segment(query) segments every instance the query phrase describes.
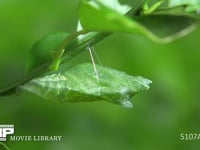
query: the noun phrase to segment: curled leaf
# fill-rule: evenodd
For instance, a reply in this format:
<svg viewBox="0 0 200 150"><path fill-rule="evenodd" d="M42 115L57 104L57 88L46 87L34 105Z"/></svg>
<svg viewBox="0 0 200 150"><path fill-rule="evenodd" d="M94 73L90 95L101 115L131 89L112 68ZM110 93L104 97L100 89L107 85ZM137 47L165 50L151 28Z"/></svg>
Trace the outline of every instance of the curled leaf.
<svg viewBox="0 0 200 150"><path fill-rule="evenodd" d="M112 9L97 1L93 1L83 0L80 5L79 12L80 22L84 30L93 31L116 32L125 32L134 34L137 33L143 34L152 40L158 42L167 43L177 39L186 35L192 31L196 26L200 19L199 18L184 14L180 15L175 14L175 12L183 11L184 7L180 8L167 9L160 11L155 11L155 15L154 13L146 15L126 16L123 15L117 11Z"/></svg>
<svg viewBox="0 0 200 150"><path fill-rule="evenodd" d="M96 78L92 64L85 64L81 64L71 68L63 72L59 72L49 75L34 79L22 86L22 90L23 89L47 99L60 102L78 102L97 101L102 100L113 103L122 105L123 107L130 108L132 107L131 98L136 94L149 89L149 85L151 81L142 77L136 77L128 75L123 72L115 70L110 68L99 66L97 64L97 68L99 80Z"/></svg>
<svg viewBox="0 0 200 150"><path fill-rule="evenodd" d="M186 35L195 29L197 25L197 21L195 18L187 16L178 16L165 14L159 14L161 15L156 15L138 16L133 18L137 21L148 30L153 33L154 36L151 36L151 38L162 42L167 43L177 39ZM153 38L156 36L158 38Z"/></svg>
<svg viewBox="0 0 200 150"><path fill-rule="evenodd" d="M30 51L30 52L26 68L27 72L28 71L32 70L44 64L49 62L53 62L54 60L54 55L60 55L62 54L57 54L62 52L61 50L57 51L59 47L63 42L69 35L68 33L63 32L60 32L56 33L52 33L45 36L35 43ZM74 41L72 42L71 42L65 47L66 49L71 47L77 43L78 42Z"/></svg>

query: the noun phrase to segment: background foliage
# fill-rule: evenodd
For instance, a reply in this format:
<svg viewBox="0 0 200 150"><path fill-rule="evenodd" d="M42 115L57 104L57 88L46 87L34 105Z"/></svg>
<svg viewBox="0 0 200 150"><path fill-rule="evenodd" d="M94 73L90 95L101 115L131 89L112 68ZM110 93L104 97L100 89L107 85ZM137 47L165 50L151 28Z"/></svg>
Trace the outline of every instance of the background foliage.
<svg viewBox="0 0 200 150"><path fill-rule="evenodd" d="M199 118L200 116L199 90L200 80L199 59L200 55L198 41L200 33L200 29L197 29L191 34L170 44L163 45L154 43L145 37L138 35L121 34L117 33L99 43L95 48L104 65L118 69L132 75L142 75L154 81L149 91L136 96L133 102L134 108L130 110L104 102L83 103L75 104L59 104L51 103L29 93L23 93L21 96L0 98L0 123L15 124L15 135L63 135L63 141L54 143L46 142L9 142L7 143L11 149L26 149L51 150L58 149L62 150L67 149L71 150L94 149L99 150L103 149L108 150L112 149L119 150L123 149L130 150L135 149L139 150L148 149L167 149L196 150L200 146L199 141L180 141L180 133L198 133L200 124ZM41 1L37 0L0 0L0 87L4 87L8 83L18 79L23 76L25 62L31 45L42 36L49 32L62 31L73 32L76 28L78 0L71 1L61 0L45 0ZM87 50L69 63L76 64L82 62L90 61L89 54Z"/></svg>

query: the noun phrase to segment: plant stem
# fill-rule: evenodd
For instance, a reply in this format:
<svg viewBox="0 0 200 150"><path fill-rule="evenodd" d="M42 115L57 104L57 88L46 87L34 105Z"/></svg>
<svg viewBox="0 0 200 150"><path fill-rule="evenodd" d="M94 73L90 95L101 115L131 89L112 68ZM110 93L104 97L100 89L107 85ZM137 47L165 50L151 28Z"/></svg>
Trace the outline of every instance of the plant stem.
<svg viewBox="0 0 200 150"><path fill-rule="evenodd" d="M95 34L93 33L95 32L90 32L92 34L91 37L83 39L78 45L72 48L66 50L63 55L61 59L61 63L68 61L81 52L83 52L88 46L88 45L92 46L101 41L105 38L112 34L111 32L99 32ZM49 71L49 67L52 62L48 62L40 66L24 76L23 78L15 82L14 82L9 86L1 90L0 91L0 96L7 96L15 94L19 89L19 85L20 86L24 84L30 80L44 73ZM70 41L78 37L79 35L89 33L88 31L86 31L82 30L82 31L75 32L73 33L65 39L58 49L57 48L58 51L63 50ZM133 7L126 15L129 16L133 16L138 14L138 13L142 7L146 0L138 0Z"/></svg>
<svg viewBox="0 0 200 150"><path fill-rule="evenodd" d="M1 144L6 150L10 150L10 149L7 145L2 142L0 142L0 146Z"/></svg>

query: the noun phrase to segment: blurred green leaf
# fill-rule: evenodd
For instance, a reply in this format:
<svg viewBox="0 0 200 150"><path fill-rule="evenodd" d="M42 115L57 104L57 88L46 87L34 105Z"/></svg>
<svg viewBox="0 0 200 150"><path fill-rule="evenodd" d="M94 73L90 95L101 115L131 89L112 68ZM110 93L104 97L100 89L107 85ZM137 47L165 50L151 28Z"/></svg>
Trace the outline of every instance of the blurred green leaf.
<svg viewBox="0 0 200 150"><path fill-rule="evenodd" d="M187 16L179 16L164 14L162 15L150 15L134 17L134 20L138 21L142 25L150 31L157 37L161 39L162 39L163 42L171 42L171 41L186 35L192 31L196 26L197 22L197 19Z"/></svg>
<svg viewBox="0 0 200 150"><path fill-rule="evenodd" d="M79 9L79 16L81 24L83 27L83 29L91 31L101 31L126 32L130 32L130 30L136 32L140 32L138 28L138 24L129 19L128 17L124 16L117 11L109 8L110 7L107 7L101 3L96 1L92 1L82 0Z"/></svg>
<svg viewBox="0 0 200 150"><path fill-rule="evenodd" d="M159 9L158 9L152 13L155 14L159 14L160 16L160 14L164 15L162 14L171 15L181 15L185 13L185 8L186 10L187 5L178 5L180 6L167 7Z"/></svg>
<svg viewBox="0 0 200 150"><path fill-rule="evenodd" d="M128 12L131 8L129 5L126 4L128 3L122 5L119 1L120 0L96 0L108 7L122 14L124 14ZM127 2L127 0L125 1Z"/></svg>
<svg viewBox="0 0 200 150"><path fill-rule="evenodd" d="M200 8L200 0L169 0L169 6L173 6L184 5L188 5L186 9L186 11L190 12L194 11L198 11Z"/></svg>
<svg viewBox="0 0 200 150"><path fill-rule="evenodd" d="M110 68L99 66L97 65L98 74L99 76L99 80L95 77L94 69L92 64L80 64L64 72L58 72L53 74L38 78L32 80L26 84L22 86L23 89L33 93L42 97L46 99L50 99L54 101L65 102L77 102L94 101L103 100L117 104L121 105L128 108L132 107L130 100L134 95L140 92L145 91L149 89L149 85L151 81L142 77L135 77L128 75L123 72L118 71Z"/></svg>
<svg viewBox="0 0 200 150"><path fill-rule="evenodd" d="M57 51L56 51L62 43L68 36L70 34L63 32L59 33L52 33L45 36L40 40L35 43L32 48L30 52L30 55L28 59L26 70L29 71L38 67L46 63L53 61L55 55ZM75 42L71 42L73 43L69 43L66 47L66 49L77 43Z"/></svg>
<svg viewBox="0 0 200 150"><path fill-rule="evenodd" d="M190 3L194 4L197 4L199 0L169 0L169 4L172 6L179 5L188 4L192 4Z"/></svg>
<svg viewBox="0 0 200 150"><path fill-rule="evenodd" d="M89 1L85 0L81 2L79 10L79 14L81 25L82 25L84 30L93 31L100 31L117 32L140 33L144 34L152 40L159 42L169 42L174 40L187 34L193 30L196 25L198 19L188 16L183 16L171 15L171 11L169 14L163 15L143 15L138 17L132 16L132 18L128 17L129 16L124 16L118 12L109 8L102 4L96 1Z"/></svg>

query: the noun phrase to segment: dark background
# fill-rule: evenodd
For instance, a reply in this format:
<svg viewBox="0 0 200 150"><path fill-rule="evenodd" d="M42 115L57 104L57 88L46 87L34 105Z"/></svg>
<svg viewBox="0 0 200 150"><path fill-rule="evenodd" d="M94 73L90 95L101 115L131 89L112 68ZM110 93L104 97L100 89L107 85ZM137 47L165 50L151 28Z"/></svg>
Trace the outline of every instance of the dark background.
<svg viewBox="0 0 200 150"><path fill-rule="evenodd" d="M200 94L200 72L199 68L200 62L199 38L200 34L200 28L189 35L172 43L163 45L154 43L145 37L139 35L119 34L114 34L96 45L95 48L104 65L121 70L131 75L141 75L154 81L149 91L138 95L133 99L134 109L126 109L116 105L104 102L81 103L71 104L59 104L47 101L37 96L28 93L24 93L18 96L4 97L0 97L0 124L15 124L15 136L20 135L59 135L63 136L62 142L7 142L7 145L13 150L31 149L46 150L103 150L147 150L153 150L157 149L168 150L197 150L200 145L200 140L186 141L180 141L180 133L200 133L200 104L199 100ZM72 32L76 30L77 16L78 0L69 1L65 0L31 0L27 1L23 0L0 0L0 86L1 88L23 76L28 53L33 43L44 35L51 32L63 31ZM90 62L89 53L86 51L73 60L74 65L84 61Z"/></svg>

